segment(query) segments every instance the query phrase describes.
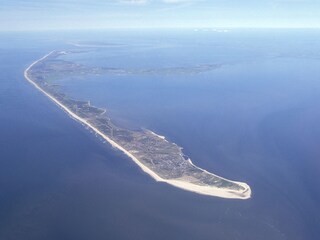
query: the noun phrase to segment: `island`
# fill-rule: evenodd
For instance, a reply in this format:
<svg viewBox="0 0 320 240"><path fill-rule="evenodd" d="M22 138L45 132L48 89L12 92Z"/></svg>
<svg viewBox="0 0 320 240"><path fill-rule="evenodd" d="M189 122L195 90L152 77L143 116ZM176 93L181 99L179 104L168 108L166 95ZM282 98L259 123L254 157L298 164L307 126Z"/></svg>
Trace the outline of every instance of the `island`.
<svg viewBox="0 0 320 240"><path fill-rule="evenodd" d="M24 72L25 79L73 118L92 130L98 135L104 139L114 147L124 153L131 159L146 173L157 181L167 183L173 186L200 194L224 198L239 199L247 199L251 197L251 190L249 185L243 182L232 181L209 172L193 164L190 158L184 154L181 147L176 144L169 141L166 138L146 129L136 130L132 130L121 127L115 125L107 114L106 110L91 105L89 101L84 101L72 98L62 91L60 87L54 84L50 83L49 79L54 77L57 78L61 77L65 74L74 74L85 73L97 74L108 71L112 71L124 75L124 71L120 69L104 68L95 68L59 59L59 56L72 53L72 51L57 51L55 50L32 63ZM219 67L218 65L202 65L190 70L196 72ZM167 73L176 69L163 69L162 71Z"/></svg>

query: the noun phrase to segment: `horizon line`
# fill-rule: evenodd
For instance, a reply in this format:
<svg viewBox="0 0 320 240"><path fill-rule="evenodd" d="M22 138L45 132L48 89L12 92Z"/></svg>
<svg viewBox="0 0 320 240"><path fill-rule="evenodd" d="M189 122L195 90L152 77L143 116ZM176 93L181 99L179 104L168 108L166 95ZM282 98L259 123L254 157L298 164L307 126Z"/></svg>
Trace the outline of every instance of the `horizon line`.
<svg viewBox="0 0 320 240"><path fill-rule="evenodd" d="M266 29L275 30L319 30L320 28L320 27L301 27L297 26L283 27L269 27L265 26L257 27L243 27L245 26L237 27L202 27L165 27L159 26L157 27L117 27L95 28L52 28L44 29L46 28L40 29L0 29L0 32L51 32L58 31L97 31L120 30L168 30L172 29L177 30L181 29L182 30L216 30L214 29L221 30L235 30L239 29L252 30L268 30Z"/></svg>

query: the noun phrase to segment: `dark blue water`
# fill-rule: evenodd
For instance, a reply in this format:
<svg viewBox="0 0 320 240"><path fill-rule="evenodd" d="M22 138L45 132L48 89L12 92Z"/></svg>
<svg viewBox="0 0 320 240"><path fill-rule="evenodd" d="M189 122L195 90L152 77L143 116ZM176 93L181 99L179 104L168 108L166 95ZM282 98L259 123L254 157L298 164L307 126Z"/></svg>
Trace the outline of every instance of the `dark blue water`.
<svg viewBox="0 0 320 240"><path fill-rule="evenodd" d="M0 239L242 239L318 239L320 220L320 205L319 172L320 112L318 105L320 99L319 32L301 31L239 31L228 34L220 33L195 33L190 31L166 32L47 33L1 34L0 47L0 120ZM87 64L125 68L146 68L192 66L196 64L221 63L222 67L213 71L196 74L106 76L92 77L88 80L64 79L65 90L74 96L83 99L89 99L98 106L108 107L109 112L116 122L124 126L146 127L166 136L172 141L178 143L197 165L231 179L245 181L252 187L253 197L246 201L221 199L197 195L155 182L119 152L115 151L65 114L24 80L23 71L31 62L54 49L66 49L71 47L65 42L77 40L121 43L122 47L105 49L90 53L70 56L72 60Z"/></svg>

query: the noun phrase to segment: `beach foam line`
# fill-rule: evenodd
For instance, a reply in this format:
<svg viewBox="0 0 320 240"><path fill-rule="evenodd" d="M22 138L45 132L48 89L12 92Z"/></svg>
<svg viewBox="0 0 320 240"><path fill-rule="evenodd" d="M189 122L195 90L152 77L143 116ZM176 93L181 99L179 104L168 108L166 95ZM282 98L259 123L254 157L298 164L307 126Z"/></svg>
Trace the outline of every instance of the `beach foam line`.
<svg viewBox="0 0 320 240"><path fill-rule="evenodd" d="M97 134L111 144L111 146L116 148L121 151L134 161L143 171L149 175L155 180L159 182L164 182L176 187L182 189L200 194L218 197L224 198L237 199L247 199L251 197L251 191L250 187L246 183L226 180L240 185L245 188L245 191L239 192L239 191L221 188L219 188L212 186L202 186L190 183L182 180L176 179L171 179L169 180L161 178L161 177L141 163L137 158L124 148L104 134L98 129L92 125L87 121L74 113L64 105L51 95L45 91L35 82L29 77L28 72L33 66L49 57L49 56L55 52L55 50L47 54L43 57L33 62L24 72L24 76L28 82L29 82L37 89L51 100L66 112L74 119L78 121L93 130ZM221 178L221 177L208 172L205 170L208 173ZM190 159L188 160L193 164ZM194 165L195 167L200 168Z"/></svg>

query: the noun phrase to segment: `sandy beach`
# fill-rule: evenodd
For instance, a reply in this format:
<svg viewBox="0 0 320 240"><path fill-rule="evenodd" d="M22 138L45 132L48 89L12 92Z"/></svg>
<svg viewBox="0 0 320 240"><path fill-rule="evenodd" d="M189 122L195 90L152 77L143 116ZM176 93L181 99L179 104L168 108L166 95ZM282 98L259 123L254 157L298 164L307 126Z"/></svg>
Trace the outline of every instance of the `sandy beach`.
<svg viewBox="0 0 320 240"><path fill-rule="evenodd" d="M98 129L89 123L84 119L80 117L74 113L64 105L55 98L45 91L35 82L29 77L28 73L30 69L38 63L44 60L56 51L53 51L48 54L32 63L24 72L24 77L36 88L56 104L66 112L74 119L78 121L93 130L97 134L107 141L114 147L121 151L134 161L142 170L153 178L157 181L167 183L178 188L200 194L224 198L237 199L247 199L251 197L251 191L250 187L246 183L233 181L226 179L231 182L236 183L240 185L246 189L243 191L239 191L221 188L219 188L212 186L207 186L197 185L190 182L185 181L182 179L172 179L168 180L160 177L154 172L141 163L136 157L117 143L104 134ZM165 137L152 132L152 133L160 138L165 139ZM188 160L197 168L201 169L193 164L190 159ZM205 171L214 176L218 176L216 175Z"/></svg>

